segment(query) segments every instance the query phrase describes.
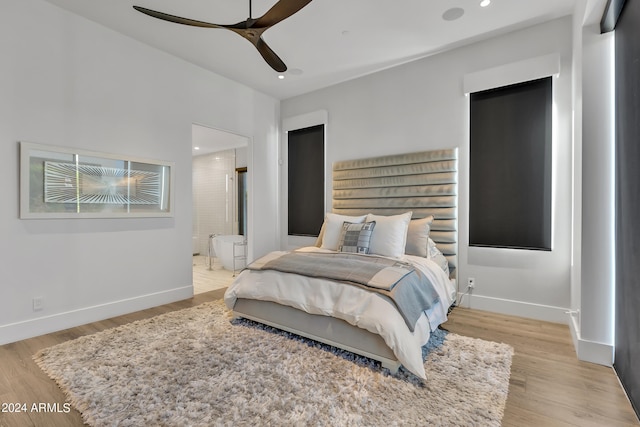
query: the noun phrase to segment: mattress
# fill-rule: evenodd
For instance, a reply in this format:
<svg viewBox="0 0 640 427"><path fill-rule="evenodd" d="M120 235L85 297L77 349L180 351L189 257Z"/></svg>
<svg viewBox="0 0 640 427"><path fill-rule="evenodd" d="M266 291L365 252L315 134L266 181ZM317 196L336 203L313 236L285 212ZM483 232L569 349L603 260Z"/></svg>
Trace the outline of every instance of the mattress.
<svg viewBox="0 0 640 427"><path fill-rule="evenodd" d="M402 317L390 300L361 288L334 281L272 271L244 270L229 287L225 294L225 303L233 311L239 299L267 301L294 308L309 314L337 318L351 325L381 337L396 359L410 371L421 378L425 378L421 347L428 341L431 331L447 320L447 312L455 297L455 289L447 274L434 262L426 258L404 255L403 260L409 262L422 271L434 286L439 296L439 302L418 319L413 332L409 330ZM324 251L316 247L308 247L304 251Z"/></svg>

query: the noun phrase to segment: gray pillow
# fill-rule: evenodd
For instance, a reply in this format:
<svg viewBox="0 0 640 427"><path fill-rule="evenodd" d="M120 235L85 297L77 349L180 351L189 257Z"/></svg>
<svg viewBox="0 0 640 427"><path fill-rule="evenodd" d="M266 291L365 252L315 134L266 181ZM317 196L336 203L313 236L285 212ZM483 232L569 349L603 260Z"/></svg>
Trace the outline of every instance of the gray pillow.
<svg viewBox="0 0 640 427"><path fill-rule="evenodd" d="M374 221L362 223L353 223L345 221L343 222L339 237L339 241L337 251L342 252L368 254L370 249L370 241L372 233L375 227L376 222Z"/></svg>
<svg viewBox="0 0 640 427"><path fill-rule="evenodd" d="M419 219L412 219L409 224L405 249L405 254L410 255L414 255L424 257L428 257L428 242L430 231L434 218L431 214L427 217Z"/></svg>

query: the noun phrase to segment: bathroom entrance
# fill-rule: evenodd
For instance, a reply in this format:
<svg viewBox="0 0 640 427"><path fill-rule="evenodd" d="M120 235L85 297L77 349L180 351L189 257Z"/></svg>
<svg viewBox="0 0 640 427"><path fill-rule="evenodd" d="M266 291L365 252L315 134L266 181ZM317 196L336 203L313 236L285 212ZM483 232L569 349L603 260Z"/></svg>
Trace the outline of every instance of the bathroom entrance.
<svg viewBox="0 0 640 427"><path fill-rule="evenodd" d="M248 138L236 134L205 126L194 124L192 130L193 232L193 276L194 294L226 287L233 278L234 270L238 271L243 267L245 261L242 256L246 248L240 245L246 241L248 220L247 199L247 184L248 170L247 166Z"/></svg>

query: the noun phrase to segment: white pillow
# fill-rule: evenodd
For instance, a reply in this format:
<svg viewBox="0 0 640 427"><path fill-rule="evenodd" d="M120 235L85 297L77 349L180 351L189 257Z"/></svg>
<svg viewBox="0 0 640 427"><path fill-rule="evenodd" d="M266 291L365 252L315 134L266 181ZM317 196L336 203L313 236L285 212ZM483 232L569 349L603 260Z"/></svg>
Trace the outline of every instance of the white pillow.
<svg viewBox="0 0 640 427"><path fill-rule="evenodd" d="M391 216L384 216L368 214L366 218L366 222L376 221L376 225L371 237L370 246L370 253L395 258L399 258L404 254L406 243L408 226L413 212L407 212L403 214Z"/></svg>
<svg viewBox="0 0 640 427"><path fill-rule="evenodd" d="M407 237L405 249L405 254L410 255L414 255L424 257L428 257L428 243L431 226L434 219L433 215L430 215L424 218L411 220L408 227Z"/></svg>
<svg viewBox="0 0 640 427"><path fill-rule="evenodd" d="M337 250L341 231L342 231L342 226L344 222L357 223L361 223L365 221L367 215L357 216L348 216L331 213L327 213L324 222L321 233L322 233L322 241L321 248L333 250Z"/></svg>

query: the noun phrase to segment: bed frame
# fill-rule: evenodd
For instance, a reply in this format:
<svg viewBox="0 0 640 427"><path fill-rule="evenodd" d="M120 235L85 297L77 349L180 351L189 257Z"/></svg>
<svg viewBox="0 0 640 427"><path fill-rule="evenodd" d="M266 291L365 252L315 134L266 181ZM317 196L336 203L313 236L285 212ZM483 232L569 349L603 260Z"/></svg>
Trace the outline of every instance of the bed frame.
<svg viewBox="0 0 640 427"><path fill-rule="evenodd" d="M457 209L458 163L457 148L336 162L333 166L333 212L346 215L362 215L368 213L383 215L393 215L413 211L413 219L434 215L434 219L430 236L449 261L451 279L457 280ZM343 320L326 316L309 314L301 310L271 302L239 298L234 308L234 316L252 320L380 361L382 366L395 373L401 365L391 350L380 336L352 325Z"/></svg>

